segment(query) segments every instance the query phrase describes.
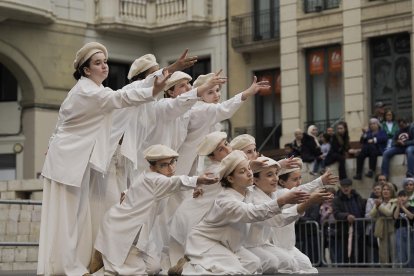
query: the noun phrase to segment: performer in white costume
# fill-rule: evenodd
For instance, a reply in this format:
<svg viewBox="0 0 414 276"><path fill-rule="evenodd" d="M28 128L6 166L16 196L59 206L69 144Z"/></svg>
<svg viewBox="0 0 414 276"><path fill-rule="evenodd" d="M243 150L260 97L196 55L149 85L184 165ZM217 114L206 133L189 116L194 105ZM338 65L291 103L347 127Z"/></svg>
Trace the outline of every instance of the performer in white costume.
<svg viewBox="0 0 414 276"><path fill-rule="evenodd" d="M248 134L243 134L236 136L230 143L232 149L236 150L240 150L244 152L247 156L249 160L254 160L258 157L258 153L256 149L256 142L254 137Z"/></svg>
<svg viewBox="0 0 414 276"><path fill-rule="evenodd" d="M87 267L91 257L92 249L91 224L89 200L89 191L90 167L102 172L106 170L106 163L109 159L108 154L112 113L114 109L123 108L154 100L154 96L162 90L167 78L161 81L155 80L154 87L146 88L140 88L135 82L117 91L103 87L102 82L108 77L107 50L103 45L96 42L90 42L85 45L77 52L74 64L75 71L74 76L78 81L68 94L61 106L55 131L49 142L49 147L43 169L44 184L37 274L50 275L59 274L79 276L88 273Z"/></svg>
<svg viewBox="0 0 414 276"><path fill-rule="evenodd" d="M282 196L287 192L299 189L306 192L311 193L319 188L323 188L326 185L332 185L338 182L338 177L333 175L329 170L323 175L309 183L301 185L301 173L302 165L298 168L284 169L279 173L279 186L276 192L276 197ZM294 273L318 273L317 269L313 267L308 257L295 247L295 235L294 222L288 225L280 228L272 228L271 241L275 246L280 248L292 256L293 256L297 264L297 271Z"/></svg>
<svg viewBox="0 0 414 276"><path fill-rule="evenodd" d="M178 153L166 146L162 145L153 145L144 151L145 158L150 164L149 170L143 172L128 191L123 202L115 205L106 213L96 239L95 248L102 253L104 263L105 275L138 275L157 274L160 269L160 264L156 257L151 255L151 251L152 242L149 238L161 201L172 194L181 190L194 188L198 184L211 184L217 182L218 178L179 176L174 176Z"/></svg>
<svg viewBox="0 0 414 276"><path fill-rule="evenodd" d="M297 264L292 255L289 255L287 251L270 243L270 238L272 231L272 227L282 227L289 224L294 223L307 207L320 201L330 197L329 193L313 193L306 202L287 208L283 208L282 213L264 221L251 223L247 238L244 243L244 246L260 258L262 266L263 274L290 273L294 273L299 271ZM246 201L255 204L259 204L276 198L275 192L277 188L278 180L278 174L280 170L280 164L272 159L265 157L260 157L256 160L267 160L267 167L254 170L254 185L252 191L246 199Z"/></svg>
<svg viewBox="0 0 414 276"><path fill-rule="evenodd" d="M177 263L180 258L184 255L185 244L188 234L194 225L198 224L204 215L208 212L217 196L223 190L219 181L215 184L206 186L198 187L198 189L202 191L202 195L195 197L189 196L179 205L170 222L170 228L169 256L172 264ZM227 140L227 134L224 132L220 132L216 131L206 135L204 139L200 145L198 145L197 152L200 157L207 157L209 165L204 171L203 174L215 176L219 176L220 164L221 160L229 154L232 150Z"/></svg>
<svg viewBox="0 0 414 276"><path fill-rule="evenodd" d="M217 85L202 96L202 101L198 101L191 109L189 122L187 130L187 135L185 140L178 151L181 157L178 162L177 167L177 173L182 174L195 175L197 172L197 154L194 149L199 145L207 134L215 130L216 124L224 120L231 118L234 114L249 97L257 94L260 89L266 89L270 87L268 81L257 82L257 78L255 76L253 82L249 88L229 99L219 104L221 93L221 86ZM200 75L194 82L193 88L198 87L205 83L216 75L213 73L205 75Z"/></svg>
<svg viewBox="0 0 414 276"><path fill-rule="evenodd" d="M249 192L248 187L252 185L253 177L246 155L240 151L233 151L221 161L220 178L224 189L218 196L209 212L204 217L199 224L195 225L187 238L185 254L189 260L188 262L181 261L169 271L179 273L182 268L182 274L187 275L241 274L250 274L261 273L260 259L242 246L242 242L247 232L248 227L246 223L268 219L279 213L283 205L287 203L296 203L307 198L307 194L300 191L295 191L280 197L276 200L271 200L262 204L256 205L243 202Z"/></svg>

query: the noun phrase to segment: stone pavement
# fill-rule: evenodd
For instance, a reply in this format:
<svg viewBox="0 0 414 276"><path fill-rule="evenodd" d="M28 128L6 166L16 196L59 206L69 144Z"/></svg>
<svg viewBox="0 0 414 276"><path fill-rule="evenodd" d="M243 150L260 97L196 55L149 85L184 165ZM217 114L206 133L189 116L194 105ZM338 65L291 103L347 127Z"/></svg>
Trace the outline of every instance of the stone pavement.
<svg viewBox="0 0 414 276"><path fill-rule="evenodd" d="M333 268L325 267L321 267L317 269L319 270L319 274L328 275L376 275L380 276L385 275L383 276L392 275L414 275L414 268L385 268L373 267L368 268L364 267L365 268L351 267L339 267ZM33 271L0 271L0 276L35 276L37 272ZM281 273L277 275L282 275Z"/></svg>

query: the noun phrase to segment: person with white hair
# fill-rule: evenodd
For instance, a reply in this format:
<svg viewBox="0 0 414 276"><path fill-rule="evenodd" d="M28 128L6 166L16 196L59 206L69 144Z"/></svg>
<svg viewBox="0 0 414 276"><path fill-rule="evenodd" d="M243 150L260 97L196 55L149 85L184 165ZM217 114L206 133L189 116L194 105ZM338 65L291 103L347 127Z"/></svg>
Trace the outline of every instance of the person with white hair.
<svg viewBox="0 0 414 276"><path fill-rule="evenodd" d="M98 233L95 245L96 250L102 253L105 274L130 275L138 275L157 274L160 270L160 261L157 256L151 255L153 245L150 236L158 210L163 199L183 189L191 189L201 184L212 184L217 182L218 178L179 176L175 176L175 168L178 156L177 152L164 145L152 145L144 151L145 158L149 164L149 169L142 173L130 188L121 204L115 204L105 215Z"/></svg>
<svg viewBox="0 0 414 276"><path fill-rule="evenodd" d="M235 150L225 157L220 163L220 178L224 189L217 197L208 213L203 218L191 231L186 242L185 258L181 259L175 266L170 269L169 273L188 275L203 275L234 274L241 275L261 273L261 266L259 258L242 246L248 227L247 223L268 219L280 213L283 205L290 203L299 203L308 197L307 193L299 191L293 191L277 198L257 205L247 203L244 201L250 192L249 188L253 182L253 175L246 155L241 151Z"/></svg>
<svg viewBox="0 0 414 276"><path fill-rule="evenodd" d="M301 166L296 168L284 169L283 168L279 174L278 186L276 193L276 197L282 196L286 193L291 191L300 190L311 194L311 198L318 195L312 193L318 192L318 189L323 189L325 185L332 185L338 182L338 177L335 176L328 170L320 177L309 183L301 185ZM296 271L293 273L316 273L319 271L312 266L309 257L304 254L298 249L295 246L296 239L295 234L295 223L291 223L283 227L272 228L271 241L274 245L288 253L289 255L294 256ZM292 206L290 204L284 207L287 208ZM311 206L308 204L305 209ZM307 203L313 202L311 200Z"/></svg>
<svg viewBox="0 0 414 276"><path fill-rule="evenodd" d="M84 45L77 53L73 64L75 71L73 75L77 82L70 91L60 107L57 125L50 140L42 173L44 180L37 274L43 275L83 275L88 273L87 267L90 261L93 247L89 200L90 174L91 168L103 172L107 169L108 151L111 128L112 112L116 109L131 107L150 101L163 89L168 78L167 73L162 81L155 79L152 87L142 88L136 81L116 91L103 87L102 82L108 77L109 69L107 64L108 52L104 45L96 42L91 42Z"/></svg>
<svg viewBox="0 0 414 276"><path fill-rule="evenodd" d="M249 88L237 94L231 98L225 101L220 103L221 93L221 85L216 85L201 97L202 100L197 102L191 109L190 117L188 126L186 139L181 146L178 151L182 157L178 162L177 167L177 173L193 175L197 173L197 155L195 149L201 142L205 135L215 130L216 124L227 119L231 118L234 114L248 98L257 94L262 89L266 89L270 87L268 81L260 81L258 82L255 76ZM211 73L206 75L201 75L194 81L193 88L199 87L211 79L215 74Z"/></svg>
<svg viewBox="0 0 414 276"><path fill-rule="evenodd" d="M365 158L369 156L369 171L364 176L372 178L375 173L377 161L377 157L381 155L384 151L387 145L387 140L388 140L386 132L383 130L379 121L377 118L371 118L369 121L369 128L362 128L362 134L360 140L362 146L361 151L357 157L356 174L353 178L357 180L362 180L362 172Z"/></svg>

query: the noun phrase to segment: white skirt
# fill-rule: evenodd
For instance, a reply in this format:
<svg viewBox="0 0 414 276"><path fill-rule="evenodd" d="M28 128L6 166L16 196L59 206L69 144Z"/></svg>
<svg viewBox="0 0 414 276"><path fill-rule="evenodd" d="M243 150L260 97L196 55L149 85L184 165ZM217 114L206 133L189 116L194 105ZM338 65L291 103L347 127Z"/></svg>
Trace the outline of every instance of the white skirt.
<svg viewBox="0 0 414 276"><path fill-rule="evenodd" d="M91 258L92 248L92 232L89 201L89 186L90 168L88 167L83 178L81 187L77 187L66 185L44 177L44 183L42 209L39 245L38 262L37 275L82 275L88 272L87 268Z"/></svg>

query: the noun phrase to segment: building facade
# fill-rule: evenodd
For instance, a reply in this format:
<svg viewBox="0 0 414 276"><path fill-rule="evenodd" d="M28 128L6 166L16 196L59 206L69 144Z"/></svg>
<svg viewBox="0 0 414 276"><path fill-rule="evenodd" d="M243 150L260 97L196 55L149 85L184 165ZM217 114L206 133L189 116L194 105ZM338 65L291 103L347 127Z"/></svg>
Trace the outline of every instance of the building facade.
<svg viewBox="0 0 414 276"><path fill-rule="evenodd" d="M230 93L247 87L254 73L271 81L274 88L258 96L232 119L234 134L246 132L258 136L258 148L267 149L292 141L294 132L298 127L305 131L308 125L315 124L322 130L340 120L348 122L351 140L358 141L361 133L361 127L366 126L369 118L374 112L375 103L380 102L395 112L397 117L413 118L412 70L413 50L411 46L413 39L413 0L346 0L296 0L230 1L229 10L230 31L229 52ZM248 15L252 25L247 27L251 32L249 36L250 42L241 47L237 40L242 31L241 15ZM267 18L267 35L260 36L262 16L258 16L261 9L267 9L271 15ZM263 135L270 140L264 141ZM274 133L265 130L274 129Z"/></svg>
<svg viewBox="0 0 414 276"><path fill-rule="evenodd" d="M197 55L200 62L188 72L196 76L226 67L226 51L227 47L226 34L226 1L214 0L86 0L0 0L0 176L0 180L37 178L41 172L49 138L55 126L59 107L68 92L75 83L72 64L77 50L84 44L91 41L97 41L108 47L109 55L110 75L106 84L115 89L125 84L129 67L135 58L147 53L154 53L162 67L176 60L186 48L190 48L190 55Z"/></svg>

